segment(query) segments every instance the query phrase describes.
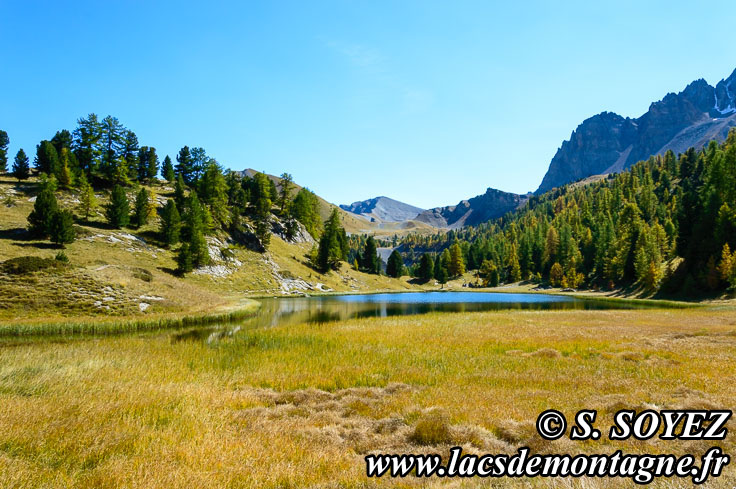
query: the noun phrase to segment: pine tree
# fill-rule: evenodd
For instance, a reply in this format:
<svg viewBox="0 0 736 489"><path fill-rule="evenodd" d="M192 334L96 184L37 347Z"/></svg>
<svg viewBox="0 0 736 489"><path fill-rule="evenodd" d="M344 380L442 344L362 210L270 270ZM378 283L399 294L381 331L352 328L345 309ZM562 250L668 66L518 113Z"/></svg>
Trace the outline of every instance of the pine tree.
<svg viewBox="0 0 736 489"><path fill-rule="evenodd" d="M36 147L36 156L34 162L35 169L40 173L45 173L49 175L57 175L59 170L59 157L55 148L51 142L43 139Z"/></svg>
<svg viewBox="0 0 736 489"><path fill-rule="evenodd" d="M29 227L28 229L32 236L39 238L44 238L50 235L51 227L51 222L53 217L58 211L58 204L52 188L44 188L38 195L34 204L34 208L28 216Z"/></svg>
<svg viewBox="0 0 736 489"><path fill-rule="evenodd" d="M210 259L206 240L204 236L205 219L204 210L198 197L195 191L192 191L187 200L185 219L186 223L184 241L188 243L192 264L196 267L207 265Z"/></svg>
<svg viewBox="0 0 736 489"><path fill-rule="evenodd" d="M54 213L51 218L49 225L49 233L51 241L64 248L65 244L73 243L76 237L76 232L73 226L74 220L72 213L67 210L62 210Z"/></svg>
<svg viewBox="0 0 736 489"><path fill-rule="evenodd" d="M146 177L147 181L151 181L156 178L159 171L159 163L158 156L156 152L156 148L150 146L148 153L148 160Z"/></svg>
<svg viewBox="0 0 736 489"><path fill-rule="evenodd" d="M210 161L201 178L199 184L199 194L202 201L210 207L213 218L224 227L229 226L229 214L227 206L228 202L228 189L226 181L221 168L215 160Z"/></svg>
<svg viewBox="0 0 736 489"><path fill-rule="evenodd" d="M108 223L113 227L118 229L127 226L130 220L129 211L130 213L129 202L123 187L116 185L112 191L110 201L107 207L106 212Z"/></svg>
<svg viewBox="0 0 736 489"><path fill-rule="evenodd" d="M374 274L380 274L381 267L381 263L377 253L377 246L373 236L369 236L366 241L364 250L362 256L361 255L362 268L364 272Z"/></svg>
<svg viewBox="0 0 736 489"><path fill-rule="evenodd" d="M293 186L293 178L291 174L287 173L283 173L280 178L280 190L278 203L280 210L280 215L284 216L288 203L289 205L291 191Z"/></svg>
<svg viewBox="0 0 736 489"><path fill-rule="evenodd" d="M140 227L147 224L150 210L150 201L148 192L143 186L137 194L134 207L133 222L136 227Z"/></svg>
<svg viewBox="0 0 736 489"><path fill-rule="evenodd" d="M191 182L187 183L194 186L199 180L212 159L208 157L204 148L198 147L191 148Z"/></svg>
<svg viewBox="0 0 736 489"><path fill-rule="evenodd" d="M125 158L124 152L126 145L126 136L128 135L126 130L116 117L108 116L103 119L100 125L99 153L101 154L100 167L101 176L109 182L119 185L128 181L128 162Z"/></svg>
<svg viewBox="0 0 736 489"><path fill-rule="evenodd" d="M7 162L8 164L7 152L10 140L6 131L0 130L0 173L7 172Z"/></svg>
<svg viewBox="0 0 736 489"><path fill-rule="evenodd" d="M319 246L317 252L317 267L323 274L331 269L338 269L341 261L346 259L346 244L345 232L340 223L339 213L334 207L328 219L324 224L324 231L320 237Z"/></svg>
<svg viewBox="0 0 736 489"><path fill-rule="evenodd" d="M254 177L254 188L256 192L254 204L255 210L256 235L260 241L264 249L267 250L270 243L270 213L272 205L272 201L270 197L270 181L266 175L262 173L257 173Z"/></svg>
<svg viewBox="0 0 736 489"><path fill-rule="evenodd" d="M167 248L170 248L179 242L181 222L180 216L175 203L172 199L169 199L161 212L161 224L160 233L162 237L162 240Z"/></svg>
<svg viewBox="0 0 736 489"><path fill-rule="evenodd" d="M174 181L176 177L171 159L167 154L161 168L162 175L166 181L170 182L170 183Z"/></svg>
<svg viewBox="0 0 736 489"><path fill-rule="evenodd" d="M433 278L434 270L434 264L432 258L429 253L423 253L420 259L419 267L417 271L417 277L423 282L429 282Z"/></svg>
<svg viewBox="0 0 736 489"><path fill-rule="evenodd" d="M178 266L177 271L182 274L191 272L193 269L193 262L190 247L188 243L184 242L181 246L178 252L177 258L177 262Z"/></svg>
<svg viewBox="0 0 736 489"><path fill-rule="evenodd" d="M444 285L448 281L449 277L447 266L447 262L449 261L449 253L447 249L435 260L435 267L434 274L435 278L440 284Z"/></svg>
<svg viewBox="0 0 736 489"><path fill-rule="evenodd" d="M279 194L275 183L272 179L268 178L269 192L269 197L272 202L277 202Z"/></svg>
<svg viewBox="0 0 736 489"><path fill-rule="evenodd" d="M179 213L183 214L186 207L186 186L182 175L178 173L175 185L174 194L174 200L177 206Z"/></svg>
<svg viewBox="0 0 736 489"><path fill-rule="evenodd" d="M57 132L51 140L51 142L60 156L63 147L70 151L72 150L73 140L72 134L68 130L64 129Z"/></svg>
<svg viewBox="0 0 736 489"><path fill-rule="evenodd" d="M97 200L93 189L87 180L84 173L81 173L79 177L79 185L80 189L79 198L80 201L79 208L83 215L85 220L88 220L91 212L97 207Z"/></svg>
<svg viewBox="0 0 736 489"><path fill-rule="evenodd" d="M19 181L28 179L30 175L29 159L23 149L21 148L17 153L15 157L13 165L11 175Z"/></svg>
<svg viewBox="0 0 736 489"><path fill-rule="evenodd" d="M394 249L389 257L387 262L386 273L389 277L398 278L401 276L404 268L403 259L400 252L398 250Z"/></svg>
<svg viewBox="0 0 736 489"><path fill-rule="evenodd" d="M177 176L181 176L185 184L191 186L194 181L194 171L192 157L190 150L188 146L183 146L176 157L177 163L175 170Z"/></svg>
<svg viewBox="0 0 736 489"><path fill-rule="evenodd" d="M79 165L80 169L86 173L88 177L96 172L100 163L101 155L102 128L96 114L92 113L85 118L81 118L77 121L79 126L73 131L73 150Z"/></svg>
<svg viewBox="0 0 736 489"><path fill-rule="evenodd" d="M125 162L128 178L134 180L143 181L147 180L147 176L144 172L141 179L139 172L140 163L139 156L140 151L138 139L135 133L129 130L124 130L123 143L120 156Z"/></svg>

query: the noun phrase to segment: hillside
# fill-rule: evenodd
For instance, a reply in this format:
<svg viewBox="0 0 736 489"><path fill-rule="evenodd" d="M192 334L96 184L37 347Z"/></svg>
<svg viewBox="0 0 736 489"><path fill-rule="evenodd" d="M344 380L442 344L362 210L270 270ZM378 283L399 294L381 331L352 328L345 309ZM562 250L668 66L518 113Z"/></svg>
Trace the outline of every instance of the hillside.
<svg viewBox="0 0 736 489"><path fill-rule="evenodd" d="M494 189L488 188L486 193L461 202L453 206L439 207L427 210L418 215L415 220L426 223L437 228L443 228L456 229L464 226L475 225L500 217L509 212L518 208L527 201L527 197Z"/></svg>
<svg viewBox="0 0 736 489"><path fill-rule="evenodd" d="M6 175L0 176L0 316L0 321L26 322L103 316L116 317L156 317L173 313L206 313L238 307L247 297L316 293L335 291L346 292L413 289L406 277L400 280L357 272L344 263L338 271L321 274L309 266L306 256L315 244L310 236L289 241L279 234L278 220L274 219L272 240L268 253L258 253L232 241L222 231L206 238L212 263L182 277L176 274L175 251L163 248L158 236L158 217L139 229L111 229L106 223L100 206L88 220L75 223L78 239L64 250L70 264L54 263L53 257L61 250L46 240L34 240L26 233L27 219L38 191L38 180L34 178L20 184ZM47 258L41 270L13 274L2 263L12 259L29 261L24 257ZM77 191L56 191L57 200L62 208L74 210L80 201ZM159 206L173 195L173 187L157 183L146 188L156 193ZM101 204L107 203L109 191L97 191L97 198ZM128 199L134 200L134 188L129 188Z"/></svg>
<svg viewBox="0 0 736 489"><path fill-rule="evenodd" d="M669 93L661 100L651 104L647 112L636 119L626 118L612 112L604 112L583 121L557 151L536 193L540 194L550 189L594 175L619 172L629 168L636 162L672 150L676 155L691 147L700 149L711 140L724 141L730 128L736 126L736 69L729 77L721 81L714 87L702 79L692 82L681 93Z"/></svg>
<svg viewBox="0 0 736 489"><path fill-rule="evenodd" d="M337 206L329 202L317 195L319 203L319 212L322 220L327 219L333 209L337 209L340 214L343 226L348 233L372 233L378 230L378 225L360 217ZM242 171L236 171L235 173L245 177L253 177L258 171L250 168ZM261 171L276 184L277 188L280 188L281 178ZM303 187L293 182L294 194Z"/></svg>

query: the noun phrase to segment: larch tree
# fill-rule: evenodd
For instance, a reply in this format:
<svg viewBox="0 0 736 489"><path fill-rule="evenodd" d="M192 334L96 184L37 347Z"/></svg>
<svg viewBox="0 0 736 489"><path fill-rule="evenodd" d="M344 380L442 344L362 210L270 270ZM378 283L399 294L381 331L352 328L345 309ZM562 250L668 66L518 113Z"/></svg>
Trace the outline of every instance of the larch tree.
<svg viewBox="0 0 736 489"><path fill-rule="evenodd" d="M451 277L457 277L465 273L465 265L462 252L459 243L455 242L449 249L449 257L448 272Z"/></svg>
<svg viewBox="0 0 736 489"><path fill-rule="evenodd" d="M85 220L89 220L90 213L97 207L97 201L94 190L88 181L83 171L79 176L79 209Z"/></svg>

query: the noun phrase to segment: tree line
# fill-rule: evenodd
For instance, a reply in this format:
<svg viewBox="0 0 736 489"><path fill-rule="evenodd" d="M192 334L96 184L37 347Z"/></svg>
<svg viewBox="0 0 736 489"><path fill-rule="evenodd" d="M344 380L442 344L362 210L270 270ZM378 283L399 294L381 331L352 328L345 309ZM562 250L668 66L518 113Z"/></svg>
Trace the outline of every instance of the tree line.
<svg viewBox="0 0 736 489"><path fill-rule="evenodd" d="M426 280L443 278L443 272L430 274L430 263L444 262L450 276L459 274L463 267L476 271L476 277L486 285L529 280L548 283L554 286L609 288L634 286L649 290L690 295L736 287L736 129L732 129L722 145L714 141L699 150L692 148L677 156L671 151L635 164L628 170L586 185L571 184L531 198L526 206L497 220L472 227L430 235L411 234L399 240L398 248L411 264L411 273Z"/></svg>

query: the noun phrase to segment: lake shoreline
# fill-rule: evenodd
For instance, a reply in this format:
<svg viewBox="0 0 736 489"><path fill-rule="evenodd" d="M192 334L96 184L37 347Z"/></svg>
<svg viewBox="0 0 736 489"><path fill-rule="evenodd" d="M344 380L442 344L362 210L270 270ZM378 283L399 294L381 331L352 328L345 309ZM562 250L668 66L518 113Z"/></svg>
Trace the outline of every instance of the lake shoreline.
<svg viewBox="0 0 736 489"><path fill-rule="evenodd" d="M90 336L91 337L183 329L236 321L251 318L257 315L264 300L284 300L304 298L328 298L332 297L438 293L507 294L536 295L575 299L600 303L616 304L633 308L662 309L723 308L716 305L704 303L690 303L652 299L638 299L611 297L583 291L565 292L553 289L537 290L506 286L495 288L482 289L466 288L452 288L417 291L376 290L365 293L326 292L304 295L268 295L252 297L218 307L216 311L201 313L180 313L168 314L150 318L126 317L111 319L107 317L85 317L76 319L53 321L39 321L24 323L0 322L0 338ZM451 313L454 311L437 311Z"/></svg>

